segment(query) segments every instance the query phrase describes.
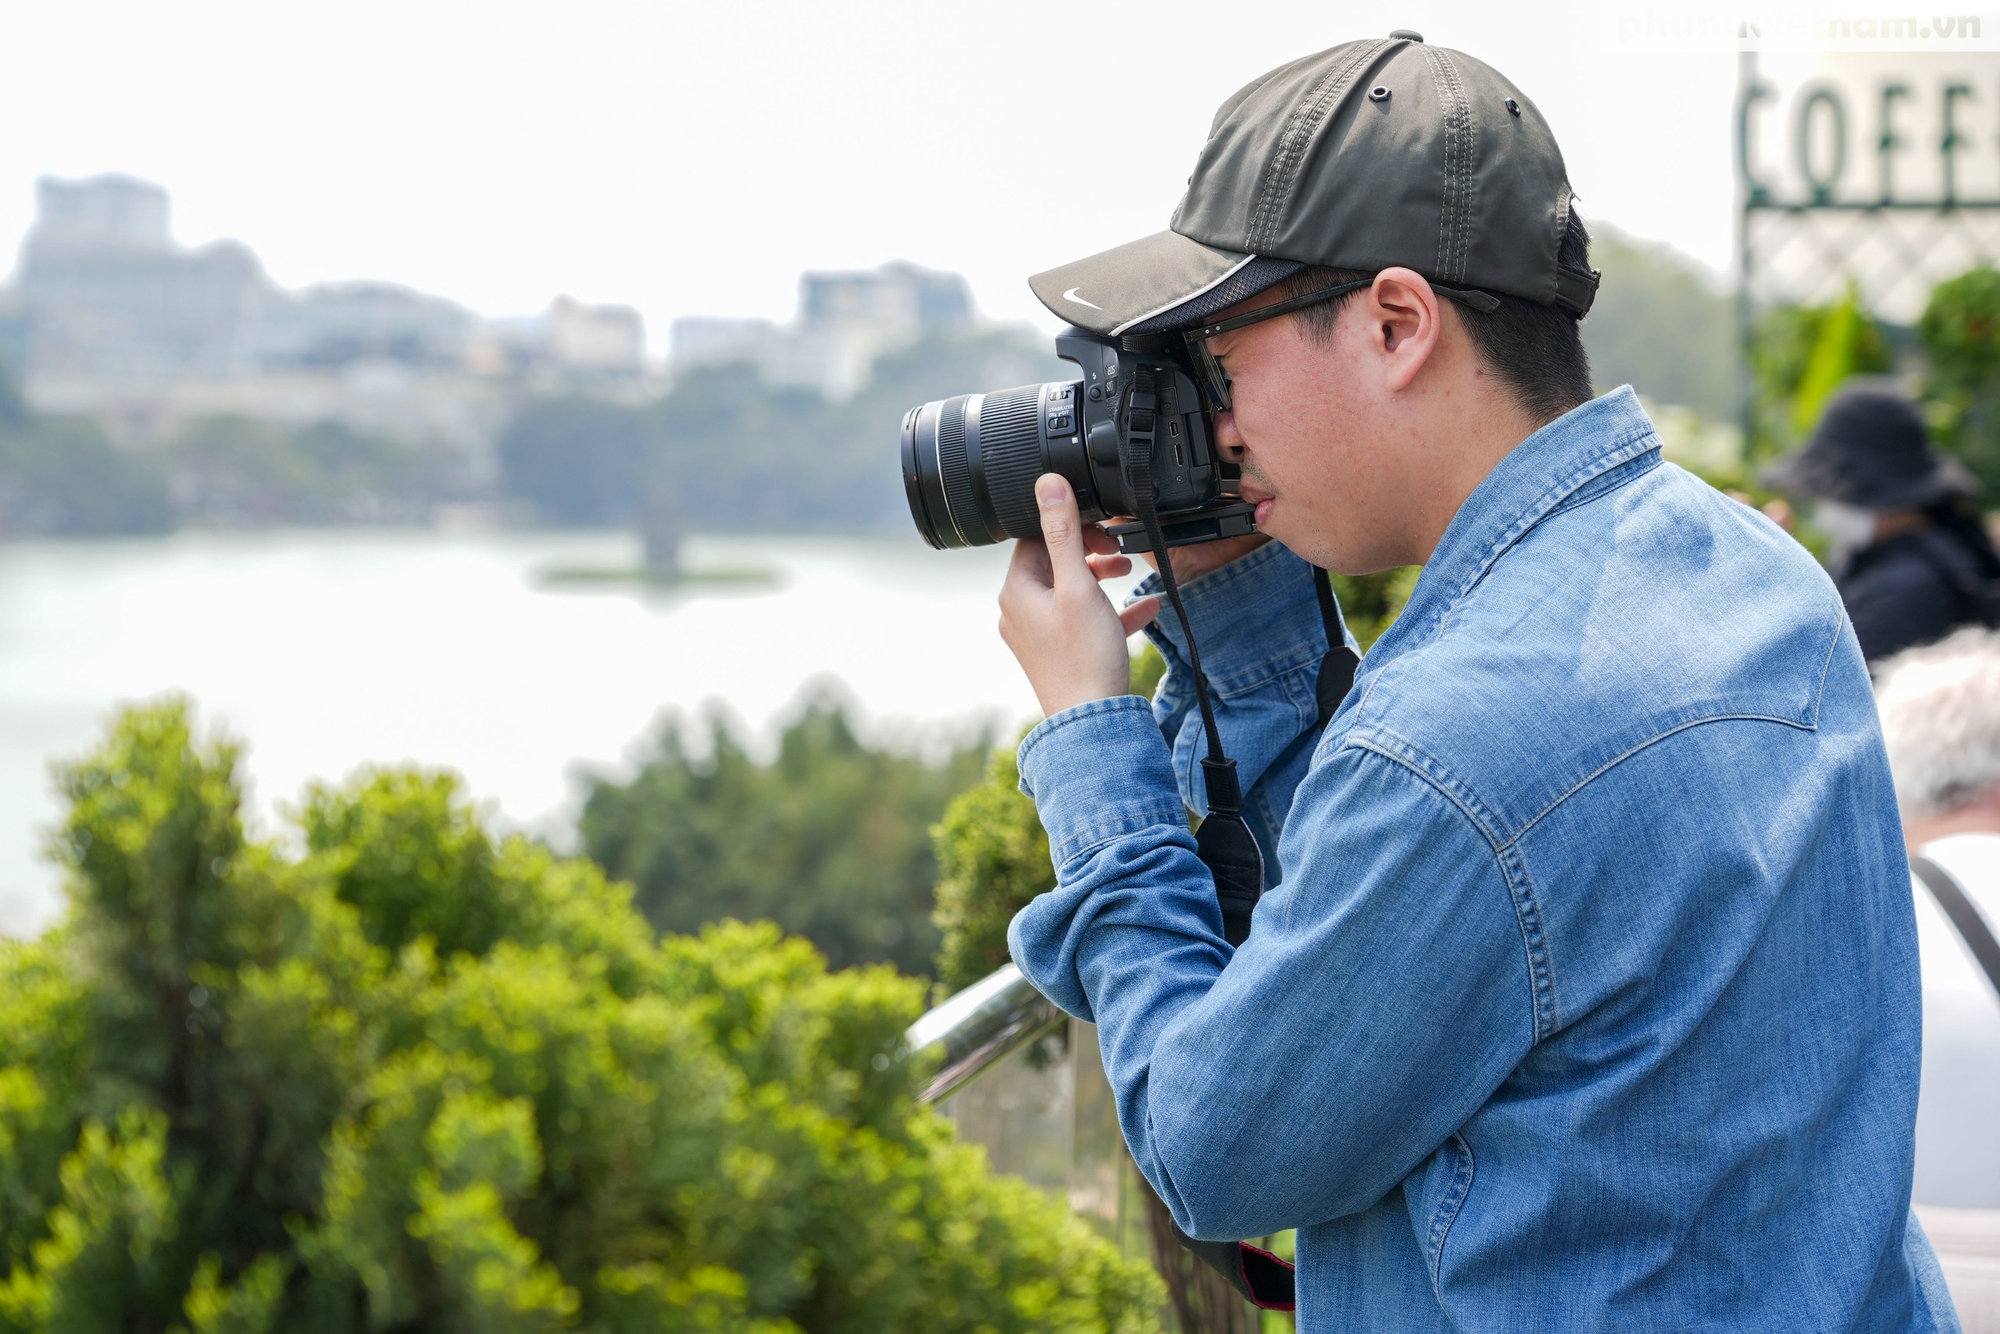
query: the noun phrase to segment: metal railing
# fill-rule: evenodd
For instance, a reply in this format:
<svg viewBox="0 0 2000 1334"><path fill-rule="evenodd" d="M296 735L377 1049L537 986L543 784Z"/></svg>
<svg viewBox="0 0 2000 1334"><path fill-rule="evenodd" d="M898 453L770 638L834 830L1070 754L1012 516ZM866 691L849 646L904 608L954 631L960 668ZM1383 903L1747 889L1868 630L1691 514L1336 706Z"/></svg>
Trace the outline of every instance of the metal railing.
<svg viewBox="0 0 2000 1334"><path fill-rule="evenodd" d="M906 1030L905 1043L909 1057L937 1059L936 1071L919 1095L920 1103L936 1103L1010 1053L1067 1022L1066 1016L1036 990L1011 962L927 1012Z"/></svg>
<svg viewBox="0 0 2000 1334"><path fill-rule="evenodd" d="M1148 1258L1168 1287L1163 1323L1182 1334L1251 1334L1264 1325L1219 1275L1192 1260L1174 1238L1170 1217L1131 1165L1118 1124L1115 1099L1104 1073L1095 1027L1061 1014L1011 963L924 1014L905 1033L904 1054L933 1071L918 1097L954 1121L961 1138L984 1147L990 1166L1065 1197L1074 1213L1128 1255ZM1036 1047L1037 1040L1061 1031L1064 1041Z"/></svg>

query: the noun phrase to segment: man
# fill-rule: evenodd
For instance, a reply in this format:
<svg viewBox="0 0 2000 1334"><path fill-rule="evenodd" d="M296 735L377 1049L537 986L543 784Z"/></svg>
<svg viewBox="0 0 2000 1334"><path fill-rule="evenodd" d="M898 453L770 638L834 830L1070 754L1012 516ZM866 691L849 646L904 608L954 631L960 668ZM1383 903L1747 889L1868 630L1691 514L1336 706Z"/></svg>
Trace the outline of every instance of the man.
<svg viewBox="0 0 2000 1334"><path fill-rule="evenodd" d="M2000 634L1969 627L1931 646L1906 651L1879 665L1877 693L1888 757L1894 774L1909 847L1929 863L1925 875L1950 877L1938 888L1956 899L1948 910L1934 889L1920 881L1914 887L1922 962L1924 1027L1922 1092L1918 1109L1913 1197L1935 1244L1967 1334L2000 1331L2000 1135L1994 1110L2000 1107L2000 980L1987 975L1984 964L1993 962L1993 932L2000 927ZM1970 914L1970 922L1955 922L1953 912Z"/></svg>
<svg viewBox="0 0 2000 1334"><path fill-rule="evenodd" d="M1048 829L1059 883L1013 921L1013 958L1058 1005L1095 1023L1134 1159L1188 1234L1227 1241L1297 1226L1302 1330L1956 1329L1933 1254L1908 1212L1919 1025L1916 944L1899 824L1865 668L1835 592L1811 558L1767 520L1661 461L1657 436L1628 388L1593 401L1576 325L1595 288L1554 138L1527 97L1482 63L1404 34L1339 46L1271 72L1224 104L1169 231L1034 279L1050 308L1105 334L1212 326L1359 275L1346 295L1207 339L1230 382L1215 426L1265 536L1174 553L1225 740L1277 870L1244 944L1232 952L1182 808L1202 810L1186 631L1170 613L1148 629L1171 664L1156 705L1126 694L1124 635L1154 617L1151 597L1115 612L1094 581L1127 569L1054 474L1038 484L1043 539L1019 544L1001 599L1003 631L1049 716L1021 744L1021 775ZM1309 561L1348 574L1422 562L1420 582L1321 733L1315 691L1326 644Z"/></svg>
<svg viewBox="0 0 2000 1334"><path fill-rule="evenodd" d="M1765 480L1775 488L1817 500L1813 517L1835 542L1828 562L1866 658L1873 661L1914 645L1933 642L1960 624L1993 624L2000 616L2000 561L1971 501L1978 482L1961 464L1938 454L1931 446L1920 410L1889 379L1860 376L1833 397L1804 449L1768 469Z"/></svg>

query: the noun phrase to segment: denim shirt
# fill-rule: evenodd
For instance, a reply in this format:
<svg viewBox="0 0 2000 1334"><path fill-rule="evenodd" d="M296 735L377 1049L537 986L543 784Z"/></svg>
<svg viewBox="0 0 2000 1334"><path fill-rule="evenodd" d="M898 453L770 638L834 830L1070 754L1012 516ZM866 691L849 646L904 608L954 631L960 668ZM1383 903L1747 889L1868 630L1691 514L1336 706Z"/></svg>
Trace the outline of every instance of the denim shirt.
<svg viewBox="0 0 2000 1334"><path fill-rule="evenodd" d="M1366 656L1338 713L1318 736L1314 684L1326 643L1308 564L1272 543L1185 589L1227 744L1280 877L1258 906L1248 942L1231 952L1187 820L1204 806L1183 638L1170 610L1155 636L1171 667L1155 704L1126 695L1051 716L1021 743L1019 771L1049 833L1058 882L1011 923L1013 959L1058 1006L1096 1024L1124 1134L1140 1169L1190 1235L1229 1241L1297 1227L1300 1326L1304 1331L1957 1330L1931 1246L1909 1214L1921 1027L1915 925L1897 812L1865 666L1834 587L1807 553L1765 518L1661 459L1654 429L1629 388L1577 408L1515 447L1459 509L1398 620Z"/></svg>

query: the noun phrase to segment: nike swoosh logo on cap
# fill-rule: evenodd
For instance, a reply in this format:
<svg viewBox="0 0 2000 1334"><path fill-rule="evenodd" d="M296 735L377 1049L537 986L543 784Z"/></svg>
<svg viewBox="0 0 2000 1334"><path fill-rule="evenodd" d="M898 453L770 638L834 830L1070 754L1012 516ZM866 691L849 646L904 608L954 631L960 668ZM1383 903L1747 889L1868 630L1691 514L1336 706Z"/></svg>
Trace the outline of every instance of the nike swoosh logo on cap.
<svg viewBox="0 0 2000 1334"><path fill-rule="evenodd" d="M1102 308L1078 295L1079 289L1075 286L1062 293L1062 299L1067 301L1094 309L1101 310Z"/></svg>

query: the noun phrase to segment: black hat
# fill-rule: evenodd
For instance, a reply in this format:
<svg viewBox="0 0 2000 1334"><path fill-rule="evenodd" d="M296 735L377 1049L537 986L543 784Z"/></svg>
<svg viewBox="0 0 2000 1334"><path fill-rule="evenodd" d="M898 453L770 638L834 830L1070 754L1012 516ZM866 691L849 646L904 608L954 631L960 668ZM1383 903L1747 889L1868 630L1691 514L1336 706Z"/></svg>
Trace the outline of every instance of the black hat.
<svg viewBox="0 0 2000 1334"><path fill-rule="evenodd" d="M1774 489L1880 511L1927 504L1952 494L1976 495L1979 483L1962 464L1932 449L1920 409L1886 377L1855 377L1832 398L1805 447L1765 469L1762 480Z"/></svg>
<svg viewBox="0 0 2000 1334"><path fill-rule="evenodd" d="M1523 297L1581 317L1591 306L1598 275L1560 267L1557 254L1568 223L1571 195L1560 150L1533 101L1495 70L1463 53L1425 44L1420 34L1400 29L1385 39L1350 42L1285 65L1245 87L1222 105L1168 230L1035 276L1030 286L1057 316L1102 335L1141 333L1190 325L1311 265L1373 271L1392 266L1411 267L1437 283Z"/></svg>

